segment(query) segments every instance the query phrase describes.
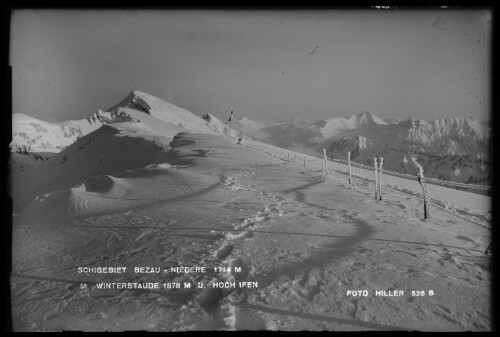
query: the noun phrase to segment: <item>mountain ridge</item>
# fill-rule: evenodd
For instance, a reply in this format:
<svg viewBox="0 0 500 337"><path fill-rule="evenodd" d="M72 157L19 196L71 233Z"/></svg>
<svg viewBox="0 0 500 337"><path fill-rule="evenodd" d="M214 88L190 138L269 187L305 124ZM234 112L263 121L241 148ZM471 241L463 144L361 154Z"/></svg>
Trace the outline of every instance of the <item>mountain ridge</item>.
<svg viewBox="0 0 500 337"><path fill-rule="evenodd" d="M245 116L230 123L231 132L242 132L249 138L284 148L298 150L311 155L322 155L323 149L327 149L330 156L347 157L347 142L351 151L356 151L351 159L365 162L373 156L389 155L399 160L406 154L420 155L423 161L428 161L426 169L432 171L435 178L446 177L462 182L479 181L484 182L488 180L485 168L489 165L489 142L491 131L489 127L483 123L470 118L449 117L430 121L413 119L385 121L373 113L364 110L359 113L346 117L335 117L318 121L308 121L297 119L286 121L254 121ZM140 122L149 128L170 138L181 132L198 132L210 134L227 134L229 130L228 126L209 113L199 116L156 97L140 91L134 90L118 103L114 105L106 111L99 110L88 118L54 123L46 122L24 114L13 115L13 138L10 151L22 153L39 152L57 153L74 143L80 138L108 124ZM440 169L431 168L433 157L461 163L453 169L460 174L443 173ZM396 169L405 171L400 165L396 165ZM452 156L464 157L459 160Z"/></svg>
<svg viewBox="0 0 500 337"><path fill-rule="evenodd" d="M295 120L269 125L253 131L252 137L256 140L292 150L322 157L322 150L327 149L328 156L346 160L348 151L352 152L352 160L371 165L374 156L389 156L394 163L387 162L386 168L401 173L413 172L413 168L401 163L406 155L416 155L423 163L424 169L430 177L467 183L489 183L489 151L491 131L487 125L471 118L448 117L431 121L413 119L385 121L367 110L349 117L335 117L325 120L313 122L300 120Z"/></svg>
<svg viewBox="0 0 500 337"><path fill-rule="evenodd" d="M134 90L121 101L105 111L99 110L87 118L58 122L50 122L41 120L25 114L19 113L13 115L12 141L10 145L11 151L24 153L35 152L48 152L57 153L66 147L72 144L78 139L106 124L146 120L150 121L150 127L158 121L151 121L151 117L163 123L171 124L169 128L177 132L188 131L215 134L221 133L221 123L214 116L211 123L185 109L179 107L146 93Z"/></svg>

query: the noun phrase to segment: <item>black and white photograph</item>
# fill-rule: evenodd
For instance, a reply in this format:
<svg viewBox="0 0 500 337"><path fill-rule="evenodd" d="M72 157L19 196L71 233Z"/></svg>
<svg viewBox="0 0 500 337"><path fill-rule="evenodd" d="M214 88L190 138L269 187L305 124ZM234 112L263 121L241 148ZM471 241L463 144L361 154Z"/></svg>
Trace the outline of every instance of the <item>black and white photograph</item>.
<svg viewBox="0 0 500 337"><path fill-rule="evenodd" d="M82 331L86 332L159 331L493 331L492 303L492 101L492 8L403 8L374 6L355 8L21 8L11 9L8 59L11 68L12 134L8 145L7 192L12 201L12 232L9 283L12 332Z"/></svg>

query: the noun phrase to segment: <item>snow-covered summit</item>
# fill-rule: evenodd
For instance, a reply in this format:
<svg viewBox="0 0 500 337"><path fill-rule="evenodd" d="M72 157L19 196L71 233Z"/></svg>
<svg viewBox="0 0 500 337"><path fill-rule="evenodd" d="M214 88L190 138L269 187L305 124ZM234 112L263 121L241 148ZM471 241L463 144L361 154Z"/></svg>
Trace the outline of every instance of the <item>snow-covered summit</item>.
<svg viewBox="0 0 500 337"><path fill-rule="evenodd" d="M147 126L158 131L165 131L168 136L175 132L187 131L214 134L221 134L225 124L213 117L208 121L188 111L149 94L138 91L133 91L119 103L106 111L100 110L87 118L54 123L47 122L24 114L14 114L13 118L11 150L15 152L58 152L72 144L78 139L84 136L106 124L129 122L141 122Z"/></svg>
<svg viewBox="0 0 500 337"><path fill-rule="evenodd" d="M179 126L183 127L193 132L199 132L212 134L216 134L217 132L207 124L205 120L187 110L174 105L154 96L134 89L126 98L116 105L109 109L109 111L114 111L120 108L129 108L143 112L163 121Z"/></svg>
<svg viewBox="0 0 500 337"><path fill-rule="evenodd" d="M368 125L374 124L379 125L387 125L389 124L374 114L370 112L366 111L362 111L362 112L352 116L348 119L352 124L358 126L363 124Z"/></svg>
<svg viewBox="0 0 500 337"><path fill-rule="evenodd" d="M374 114L370 112L366 111L361 111L363 112L350 116L352 117L335 117L324 121L324 125L318 130L325 138L328 138L336 136L341 133L348 130L353 130L362 127L370 127L383 125L387 125L389 124Z"/></svg>

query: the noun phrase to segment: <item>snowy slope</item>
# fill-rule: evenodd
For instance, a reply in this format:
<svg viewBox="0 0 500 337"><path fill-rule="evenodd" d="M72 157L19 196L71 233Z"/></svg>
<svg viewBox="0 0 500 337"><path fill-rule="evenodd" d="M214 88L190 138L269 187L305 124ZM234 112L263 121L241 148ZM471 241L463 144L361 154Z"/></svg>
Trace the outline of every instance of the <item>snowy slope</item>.
<svg viewBox="0 0 500 337"><path fill-rule="evenodd" d="M11 153L9 160L10 171L11 177L12 177L25 170L30 167L35 166L41 162L41 161L37 160L31 156L19 154L20 153Z"/></svg>
<svg viewBox="0 0 500 337"><path fill-rule="evenodd" d="M29 152L58 152L75 141L80 137L100 127L103 123L98 119L85 119L77 121L69 121L58 123L50 123L19 113L13 115L12 126L12 136L11 149L15 152L23 149Z"/></svg>
<svg viewBox="0 0 500 337"><path fill-rule="evenodd" d="M135 92L107 112L101 111L74 130L83 134L57 154L37 163L19 154L19 171L12 177L13 216L11 294L14 331L103 331L284 330L341 331L390 330L447 331L488 331L492 330L490 258L481 254L491 239L491 197L428 184L431 218L423 219L421 188L416 180L382 174L383 200L374 199L373 171L352 167L353 184L348 185L346 164L328 161L329 174L322 175L320 158L312 157L291 153L296 162L285 164L290 150L245 138L239 144L225 133L227 126L210 114L200 118L147 94ZM385 123L367 112L344 120L340 128L332 123L295 121L268 125L261 130L284 131L278 140L298 146L300 141L323 142L322 129L341 130L346 137L335 150L343 153L353 135L358 148L371 154L388 149L388 144L372 138L380 129L401 130L399 141L408 135L401 127ZM480 134L481 128L469 122L449 121L439 127L442 135L462 137L457 128ZM159 289L104 289L104 284L160 283ZM124 273L79 272L78 267L125 267ZM207 271L185 273L172 271L175 267L205 267ZM51 135L52 125L42 125L47 131L26 124L34 134ZM158 273L136 273L134 267L158 268ZM431 130L434 126L414 121L414 130ZM378 296L375 291L398 292L398 296ZM351 290L365 290L368 295L351 295ZM259 133L257 126L244 119L241 125L251 126ZM238 285L240 281L251 282L252 287ZM409 157L403 156L402 163L409 164Z"/></svg>
<svg viewBox="0 0 500 337"><path fill-rule="evenodd" d="M463 191L458 191L454 189L441 186L433 185L428 183L427 185L431 197L439 204L458 211L460 213L477 217L484 220L491 219L491 197ZM420 197L421 193L421 188L416 180L411 180L390 175L383 174L384 185L393 187L400 192L406 193L410 196ZM247 146L272 154L280 158L285 161L289 152L285 149L258 142L247 140ZM359 177L364 181L373 184L373 170L369 170L353 166L352 169L352 174ZM348 171L347 165L338 162L328 161L329 168L336 172L337 177L344 179ZM321 161L319 157L314 157L308 156L306 166L312 168L321 170ZM303 154L299 154L298 166L303 164ZM406 165L411 165L408 158Z"/></svg>
<svg viewBox="0 0 500 337"><path fill-rule="evenodd" d="M13 152L49 152L56 153L73 143L81 137L97 129L106 124L136 120L122 111L105 112L100 110L90 117L79 120L72 120L55 123L51 123L39 120L30 116L18 113L13 115L13 138L10 147Z"/></svg>
<svg viewBox="0 0 500 337"><path fill-rule="evenodd" d="M206 121L190 112L149 94L138 91L132 91L126 98L116 105L108 110L113 111L119 108L129 108L144 112L158 119L187 129L194 132L199 132L213 134L218 132L208 125L207 125Z"/></svg>
<svg viewBox="0 0 500 337"><path fill-rule="evenodd" d="M159 133L139 123L128 122L104 127L78 142L56 156L68 154L67 164L57 168L60 179L71 172L87 171L88 176L40 196L14 218L11 287L14 331L82 330L87 331L297 330L328 331L405 330L436 331L491 331L492 325L489 258L480 254L491 238L489 229L439 209L431 208L431 219L424 222L419 197L404 191L405 185L384 190L383 201L374 200L372 183L358 178L349 186L345 175L333 170L330 175L321 175L319 162L308 162L308 166L283 164L288 150L248 140L239 145L223 136L197 133L182 133L175 136L169 148ZM479 202L476 195L460 196L455 191L442 188L443 196L432 190L430 196L446 199L460 207L488 208L486 198ZM102 282L178 284L180 288L138 289L102 289ZM127 267L124 273L78 273L78 267ZM175 273L170 267L207 267L207 272ZM97 162L100 158L105 172L91 172L83 161ZM160 273L135 273L134 267L160 267ZM228 283L239 281L256 282L255 287L235 288ZM376 296L375 291L405 291L399 296ZM384 184L405 184L394 177L383 177ZM368 295L349 295L348 290L366 290ZM228 282L227 288L213 288L214 282ZM56 178L42 173L39 180ZM34 182L22 180L19 184L29 186ZM411 291L425 291L419 297ZM337 169L334 163L329 163L329 169Z"/></svg>
<svg viewBox="0 0 500 337"><path fill-rule="evenodd" d="M127 122L101 126L103 127L82 137L59 153L35 166L26 168L22 173L15 176L12 181L12 195L15 210L23 208L39 195L67 188L81 182L88 177L95 175L114 173L133 168L143 167L147 165L162 162L174 134L166 130L160 133L155 131L141 123L133 122Z"/></svg>
<svg viewBox="0 0 500 337"><path fill-rule="evenodd" d="M206 124L210 129L214 131L215 134L220 135L227 135L229 132L229 127L214 116L208 113L201 117L205 120ZM234 129L232 133L236 133Z"/></svg>
<svg viewBox="0 0 500 337"><path fill-rule="evenodd" d="M188 131L216 134L222 133L224 125L214 117L212 124L190 112L151 95L137 91L132 91L125 99L107 111L100 110L88 118L54 123L45 122L23 114L13 114L13 138L10 146L13 152L59 152L66 147L72 144L78 139L97 129L103 125L131 121L140 121L154 129L169 130L173 132ZM157 122L161 125L156 126Z"/></svg>

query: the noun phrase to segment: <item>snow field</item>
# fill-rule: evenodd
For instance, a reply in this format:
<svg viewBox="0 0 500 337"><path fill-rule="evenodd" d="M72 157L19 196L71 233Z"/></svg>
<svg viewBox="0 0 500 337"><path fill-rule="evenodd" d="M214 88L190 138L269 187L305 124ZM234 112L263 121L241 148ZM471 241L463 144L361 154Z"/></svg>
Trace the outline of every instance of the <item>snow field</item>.
<svg viewBox="0 0 500 337"><path fill-rule="evenodd" d="M317 166L286 165L275 156L285 157L287 151L250 141L237 145L220 136L183 133L175 137L177 145L164 156L138 167L128 166L114 173L92 175L71 188L46 193L21 213L13 237L13 313L17 331L28 331L82 329L88 331L145 329L157 331L266 329L271 330L467 330L482 331L490 329L488 261L480 254L489 237L489 230L436 210L429 221L423 221L420 204L391 190L386 191L382 203L374 199L370 182L348 185L344 175L337 173L322 177ZM99 290L93 285L103 281L213 282L235 280L238 274L210 272L206 274L186 275L170 273L160 275L81 275L74 270L78 265L159 266L203 265L209 268L236 265L245 266L248 281L258 281L259 287L252 289L227 289L211 292L196 288L158 291ZM434 290L436 296L419 298L408 295L398 298L347 298L346 292L353 289L382 290ZM49 218L42 227L36 217L57 205L61 214L68 210L57 226ZM88 282L87 291L79 289L80 282ZM148 141L159 141L149 134Z"/></svg>
<svg viewBox="0 0 500 337"><path fill-rule="evenodd" d="M427 186L432 202L442 209L453 211L453 213L465 216L473 221L480 222L484 226L488 226L491 219L491 197L467 192L430 184L427 184ZM383 174L382 189L389 187L403 193L415 196L421 196L422 192L421 188L416 179L412 181L408 179ZM247 146L269 153L285 161L288 153L294 154L287 150L250 140L246 140ZM360 178L373 184L373 170L368 170L352 165L352 176L355 178ZM347 164L328 161L328 168L332 171L336 171L343 174L343 179L347 180L348 171ZM307 167L317 169L321 169L321 159L308 156ZM303 161L299 159L296 166L302 166ZM297 158L302 158L304 154L298 154Z"/></svg>

